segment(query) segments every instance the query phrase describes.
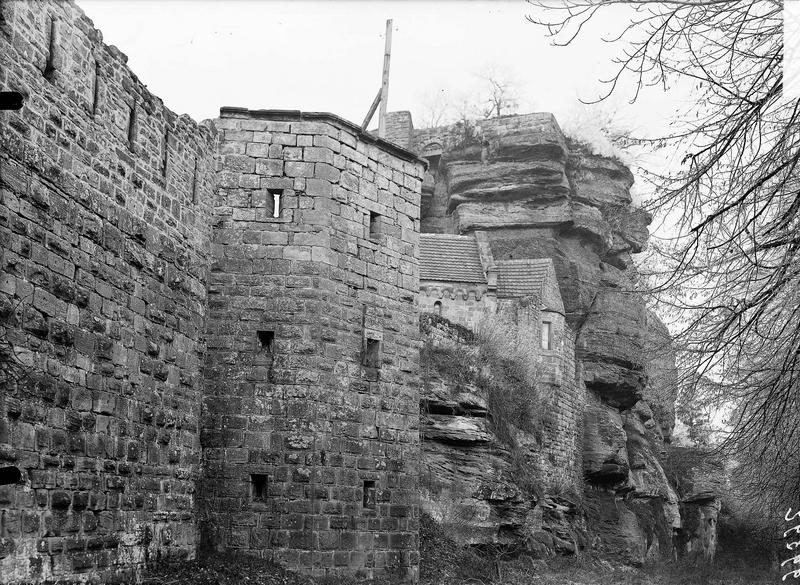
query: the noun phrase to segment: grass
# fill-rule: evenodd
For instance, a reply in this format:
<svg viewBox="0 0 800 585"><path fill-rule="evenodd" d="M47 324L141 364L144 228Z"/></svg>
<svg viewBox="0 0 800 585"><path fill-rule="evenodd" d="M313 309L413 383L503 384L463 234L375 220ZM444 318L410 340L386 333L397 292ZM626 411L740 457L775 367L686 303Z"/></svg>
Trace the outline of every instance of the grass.
<svg viewBox="0 0 800 585"><path fill-rule="evenodd" d="M555 557L537 560L522 554L511 560L503 560L468 549L459 549L433 521L423 516L420 530L421 562L420 571L420 585L698 585L772 585L781 581L778 567L761 558L740 556L734 553L722 554L710 565L697 565L686 562L653 562L639 568L612 564L588 553L566 557Z"/></svg>
<svg viewBox="0 0 800 585"><path fill-rule="evenodd" d="M469 548L461 548L448 538L433 520L423 515L420 530L420 585L730 585L773 585L780 582L781 573L751 559L735 559L723 556L710 566L702 567L684 563L653 563L639 569L611 564L587 554L538 560L522 555L510 560L502 560ZM355 578L333 578L313 579L288 571L261 559L225 554L213 554L198 560L162 564L150 569L140 583L147 585L385 585L398 582L385 579L367 580Z"/></svg>

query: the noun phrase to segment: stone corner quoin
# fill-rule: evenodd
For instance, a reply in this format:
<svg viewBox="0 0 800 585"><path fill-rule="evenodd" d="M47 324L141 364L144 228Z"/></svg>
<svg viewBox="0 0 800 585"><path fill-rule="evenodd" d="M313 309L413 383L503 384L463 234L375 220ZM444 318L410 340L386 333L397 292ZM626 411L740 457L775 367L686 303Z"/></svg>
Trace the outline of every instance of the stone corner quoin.
<svg viewBox="0 0 800 585"><path fill-rule="evenodd" d="M225 108L211 125L200 125L167 109L129 70L123 53L102 43L102 36L73 2L0 3L0 89L22 93L24 108L0 113L0 307L3 356L0 401L0 466L20 469L21 482L0 486L0 573L4 582L132 575L153 559L190 559L204 549L245 551L315 575L396 573L415 581L418 567L419 333L417 314L419 213L424 160L331 114Z"/></svg>

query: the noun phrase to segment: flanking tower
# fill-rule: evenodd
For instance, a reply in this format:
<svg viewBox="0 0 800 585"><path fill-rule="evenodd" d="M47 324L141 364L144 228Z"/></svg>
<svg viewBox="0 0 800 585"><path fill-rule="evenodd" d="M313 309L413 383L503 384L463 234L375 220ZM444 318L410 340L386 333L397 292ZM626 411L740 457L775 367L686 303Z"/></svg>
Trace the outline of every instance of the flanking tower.
<svg viewBox="0 0 800 585"><path fill-rule="evenodd" d="M201 492L201 535L204 545L268 557L290 568L317 575L398 573L416 581L418 564L419 336L417 319L419 208L424 162L403 149L369 135L351 123L330 114L222 108L220 121L218 178L209 287L208 347L202 440L205 472Z"/></svg>

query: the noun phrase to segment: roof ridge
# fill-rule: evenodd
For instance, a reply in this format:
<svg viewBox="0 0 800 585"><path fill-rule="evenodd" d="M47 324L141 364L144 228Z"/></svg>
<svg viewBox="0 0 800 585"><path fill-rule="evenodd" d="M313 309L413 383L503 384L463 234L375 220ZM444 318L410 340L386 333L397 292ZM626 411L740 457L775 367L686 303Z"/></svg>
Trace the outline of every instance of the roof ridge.
<svg viewBox="0 0 800 585"><path fill-rule="evenodd" d="M420 237L426 237L446 239L451 238L458 238L460 239L477 241L473 236L469 235L450 234L430 233L420 233Z"/></svg>
<svg viewBox="0 0 800 585"><path fill-rule="evenodd" d="M521 264L533 263L540 264L550 264L553 260L550 258L528 258L524 259L510 259L496 260L495 263Z"/></svg>

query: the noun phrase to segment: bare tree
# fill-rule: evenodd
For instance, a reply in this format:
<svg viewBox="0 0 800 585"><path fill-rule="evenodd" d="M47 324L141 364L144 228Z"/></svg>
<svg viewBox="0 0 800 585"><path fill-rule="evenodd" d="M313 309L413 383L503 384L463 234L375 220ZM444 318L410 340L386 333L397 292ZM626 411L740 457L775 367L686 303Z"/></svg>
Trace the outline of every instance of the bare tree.
<svg viewBox="0 0 800 585"><path fill-rule="evenodd" d="M510 73L495 65L489 65L478 77L485 83L485 95L481 99L481 111L485 118L515 113L519 105L516 84Z"/></svg>
<svg viewBox="0 0 800 585"><path fill-rule="evenodd" d="M670 238L655 242L649 278L661 312L670 315L676 326L680 365L687 374L683 395L732 406L731 430L723 446L746 467L752 493L769 493L777 503L800 499L800 176L800 99L783 95L782 1L773 0L568 0L559 4L531 2L536 8L529 21L545 26L557 44L570 44L597 12L613 5L627 5L631 17L612 40L625 44L614 75L606 81L598 101L632 83L634 101L646 86L692 86L694 103L675 124L675 132L649 141L681 154L679 168L649 174L655 192L647 204L658 221L667 221L671 228Z"/></svg>
<svg viewBox="0 0 800 585"><path fill-rule="evenodd" d="M444 89L429 91L423 96L421 102L421 109L420 128L433 128L447 124L451 118L452 105Z"/></svg>

